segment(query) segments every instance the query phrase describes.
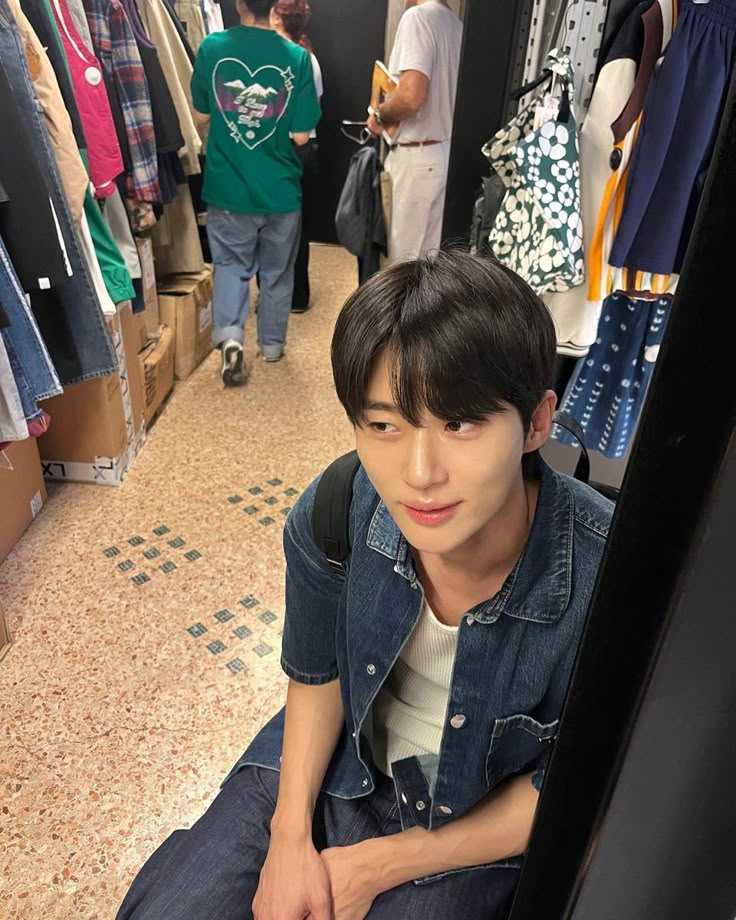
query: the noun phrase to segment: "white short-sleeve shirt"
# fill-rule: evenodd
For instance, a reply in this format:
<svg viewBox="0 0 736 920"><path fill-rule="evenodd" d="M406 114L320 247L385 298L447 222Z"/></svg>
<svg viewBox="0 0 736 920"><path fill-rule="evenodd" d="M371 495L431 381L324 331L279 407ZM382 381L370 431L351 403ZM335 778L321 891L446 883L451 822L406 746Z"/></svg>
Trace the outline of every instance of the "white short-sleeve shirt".
<svg viewBox="0 0 736 920"><path fill-rule="evenodd" d="M447 141L451 139L461 51L463 27L461 21L449 8L433 0L405 11L400 22L389 64L389 70L396 80L406 70L417 70L429 78L428 98L418 113L402 122L399 141L403 143L419 141Z"/></svg>

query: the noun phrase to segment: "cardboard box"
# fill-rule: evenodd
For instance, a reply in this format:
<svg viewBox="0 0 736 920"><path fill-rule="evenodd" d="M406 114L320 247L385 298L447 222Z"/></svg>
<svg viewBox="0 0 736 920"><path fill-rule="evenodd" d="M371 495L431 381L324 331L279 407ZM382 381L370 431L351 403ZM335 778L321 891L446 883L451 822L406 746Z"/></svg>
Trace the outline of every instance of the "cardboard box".
<svg viewBox="0 0 736 920"><path fill-rule="evenodd" d="M68 387L62 395L44 402L43 406L52 418L49 429L39 440L44 477L49 480L91 482L107 485L120 485L145 441L144 396L140 366L137 353L137 339L130 304L119 305L116 316L107 318L118 359L118 373Z"/></svg>
<svg viewBox="0 0 736 920"><path fill-rule="evenodd" d="M30 438L23 441L11 443L0 456L0 520L3 524L0 528L0 563L4 560L40 511L46 499L46 491L43 479L38 447L35 439ZM0 634L0 646L3 638Z"/></svg>
<svg viewBox="0 0 736 920"><path fill-rule="evenodd" d="M146 309L142 315L147 334L152 336L157 333L161 323L158 298L152 240L148 238L136 239L136 243L142 274L143 297ZM147 346L145 340L139 350Z"/></svg>
<svg viewBox="0 0 736 920"><path fill-rule="evenodd" d="M152 342L139 356L139 360L144 389L145 405L145 422L148 427L173 388L174 383L175 345L173 330L165 326L160 328L160 334L157 342Z"/></svg>
<svg viewBox="0 0 736 920"><path fill-rule="evenodd" d="M140 312L138 313L132 313L132 318L135 331L136 346L138 354L148 346L150 340L149 333L146 322L146 312Z"/></svg>
<svg viewBox="0 0 736 920"><path fill-rule="evenodd" d="M198 274L169 276L159 283L158 291L161 322L173 330L175 339L175 375L177 380L186 380L212 350L213 313L212 302L212 267L208 267Z"/></svg>

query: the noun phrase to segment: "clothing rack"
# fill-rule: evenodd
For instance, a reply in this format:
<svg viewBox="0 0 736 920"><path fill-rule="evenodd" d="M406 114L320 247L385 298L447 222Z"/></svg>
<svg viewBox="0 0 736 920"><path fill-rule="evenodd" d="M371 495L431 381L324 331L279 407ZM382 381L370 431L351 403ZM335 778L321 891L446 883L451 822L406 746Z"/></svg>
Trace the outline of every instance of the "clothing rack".
<svg viewBox="0 0 736 920"><path fill-rule="evenodd" d="M609 0L571 0L570 4L562 0L535 0L531 15L531 22L523 69L520 82L527 83L535 77L548 53L553 47L558 47L570 57L574 68L576 89L575 104L581 115L587 110L593 89L606 22Z"/></svg>

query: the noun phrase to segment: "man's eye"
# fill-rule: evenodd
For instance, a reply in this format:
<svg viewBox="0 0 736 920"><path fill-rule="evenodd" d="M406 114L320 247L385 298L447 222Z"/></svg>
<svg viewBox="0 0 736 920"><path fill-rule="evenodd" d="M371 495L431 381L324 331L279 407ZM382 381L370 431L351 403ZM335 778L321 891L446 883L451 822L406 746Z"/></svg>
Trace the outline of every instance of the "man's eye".
<svg viewBox="0 0 736 920"><path fill-rule="evenodd" d="M383 422L373 422L369 423L369 427L374 431L378 433L389 433L396 430L394 426L389 423Z"/></svg>
<svg viewBox="0 0 736 920"><path fill-rule="evenodd" d="M446 429L453 433L464 433L472 429L473 423L469 421L453 421L446 424Z"/></svg>

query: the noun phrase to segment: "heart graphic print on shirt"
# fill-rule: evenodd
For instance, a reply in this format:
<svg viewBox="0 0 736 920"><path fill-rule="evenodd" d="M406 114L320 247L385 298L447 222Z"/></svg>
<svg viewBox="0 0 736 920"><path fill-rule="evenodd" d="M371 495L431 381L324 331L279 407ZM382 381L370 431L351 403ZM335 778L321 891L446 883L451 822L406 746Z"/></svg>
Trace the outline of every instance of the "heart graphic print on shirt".
<svg viewBox="0 0 736 920"><path fill-rule="evenodd" d="M273 136L280 121L288 107L294 87L294 74L290 67L284 70L272 65L262 66L253 71L239 59L225 58L218 61L213 72L213 90L217 105L227 125L232 139L252 150Z"/></svg>

